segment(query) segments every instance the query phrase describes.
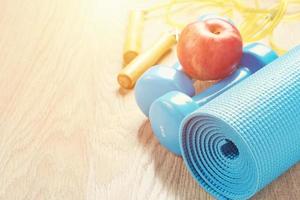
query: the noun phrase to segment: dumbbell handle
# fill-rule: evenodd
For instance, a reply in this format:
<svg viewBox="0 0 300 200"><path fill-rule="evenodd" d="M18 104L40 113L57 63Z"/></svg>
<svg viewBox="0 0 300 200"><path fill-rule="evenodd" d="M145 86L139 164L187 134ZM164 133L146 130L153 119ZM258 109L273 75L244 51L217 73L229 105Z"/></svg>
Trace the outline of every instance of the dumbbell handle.
<svg viewBox="0 0 300 200"><path fill-rule="evenodd" d="M246 67L240 66L235 72L226 78L216 83L202 92L192 98L196 104L197 103L200 107L201 106L205 104L221 94L226 91L230 88L242 81L246 78L250 76L253 73Z"/></svg>
<svg viewBox="0 0 300 200"><path fill-rule="evenodd" d="M193 83L194 83L198 80L194 79L187 74L186 73L183 68L181 64L178 62L177 62L171 66L172 68L176 69L176 70L181 72L185 74L186 76L190 78Z"/></svg>

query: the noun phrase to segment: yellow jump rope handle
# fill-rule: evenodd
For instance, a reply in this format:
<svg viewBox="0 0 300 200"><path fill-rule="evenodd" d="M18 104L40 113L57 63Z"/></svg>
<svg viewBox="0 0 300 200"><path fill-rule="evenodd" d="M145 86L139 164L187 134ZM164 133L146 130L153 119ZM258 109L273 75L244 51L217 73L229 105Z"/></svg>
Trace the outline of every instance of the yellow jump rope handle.
<svg viewBox="0 0 300 200"><path fill-rule="evenodd" d="M126 65L132 61L136 56L138 56L141 50L142 38L142 33L143 25L145 18L145 12L141 10L132 10L129 15L129 21L127 30L128 30L125 41L123 57L124 63Z"/></svg>
<svg viewBox="0 0 300 200"><path fill-rule="evenodd" d="M130 63L126 67L122 69L118 75L118 81L121 87L128 89L129 89L133 88L135 83L140 76L149 68L158 62L159 59L177 42L176 39L175 34L169 33L167 33L160 37L160 38L155 44L146 51L141 54L137 57Z"/></svg>

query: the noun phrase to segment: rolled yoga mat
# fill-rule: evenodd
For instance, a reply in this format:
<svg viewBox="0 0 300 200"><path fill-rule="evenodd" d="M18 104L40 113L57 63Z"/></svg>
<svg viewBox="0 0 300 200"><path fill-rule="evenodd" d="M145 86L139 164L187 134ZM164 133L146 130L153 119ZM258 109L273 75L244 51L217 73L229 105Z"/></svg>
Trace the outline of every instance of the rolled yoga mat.
<svg viewBox="0 0 300 200"><path fill-rule="evenodd" d="M190 172L197 181L205 190L218 199L248 199L295 164L300 161L300 45L279 58L236 86L232 88L186 117L181 125L180 144L184 160Z"/></svg>

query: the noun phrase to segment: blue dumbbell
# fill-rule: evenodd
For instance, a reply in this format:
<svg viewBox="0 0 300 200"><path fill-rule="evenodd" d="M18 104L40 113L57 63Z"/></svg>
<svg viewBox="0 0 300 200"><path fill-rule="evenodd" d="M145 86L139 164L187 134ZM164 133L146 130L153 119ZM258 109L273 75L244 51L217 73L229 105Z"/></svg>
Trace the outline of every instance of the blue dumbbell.
<svg viewBox="0 0 300 200"><path fill-rule="evenodd" d="M234 25L233 21L229 18L225 16L221 16L216 14L210 13L211 14L206 14L199 17L198 18L199 21L204 21L210 19L221 19L225 21L227 21L233 25Z"/></svg>
<svg viewBox="0 0 300 200"><path fill-rule="evenodd" d="M204 91L192 98L183 93L176 91L172 91L157 99L151 106L149 116L151 125L154 133L162 145L175 154L180 155L179 136L179 130L181 122L183 118L222 93L245 79L258 70L278 57L276 53L270 48L262 44L254 43L247 46L243 49L243 55L240 63L240 67L232 74L228 77L220 81Z"/></svg>
<svg viewBox="0 0 300 200"><path fill-rule="evenodd" d="M167 93L171 91L179 91L187 95L192 96L195 94L195 90L193 86L193 82L190 77L186 75L182 69L180 64L176 63L174 66L170 67L159 65L151 68L146 71L138 80L135 87L135 97L137 104L143 113L147 116L149 115L149 110L152 103L158 98Z"/></svg>

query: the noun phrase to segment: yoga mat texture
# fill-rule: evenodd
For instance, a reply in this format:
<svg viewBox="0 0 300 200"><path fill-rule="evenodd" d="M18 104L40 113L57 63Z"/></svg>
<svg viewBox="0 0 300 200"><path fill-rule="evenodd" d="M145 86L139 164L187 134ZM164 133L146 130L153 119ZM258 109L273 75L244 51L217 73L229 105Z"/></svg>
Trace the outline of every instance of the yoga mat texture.
<svg viewBox="0 0 300 200"><path fill-rule="evenodd" d="M257 72L253 75L197 110L185 118L181 125L180 145L185 163L193 176L204 189L218 199L248 199L295 164L300 161L300 45Z"/></svg>

